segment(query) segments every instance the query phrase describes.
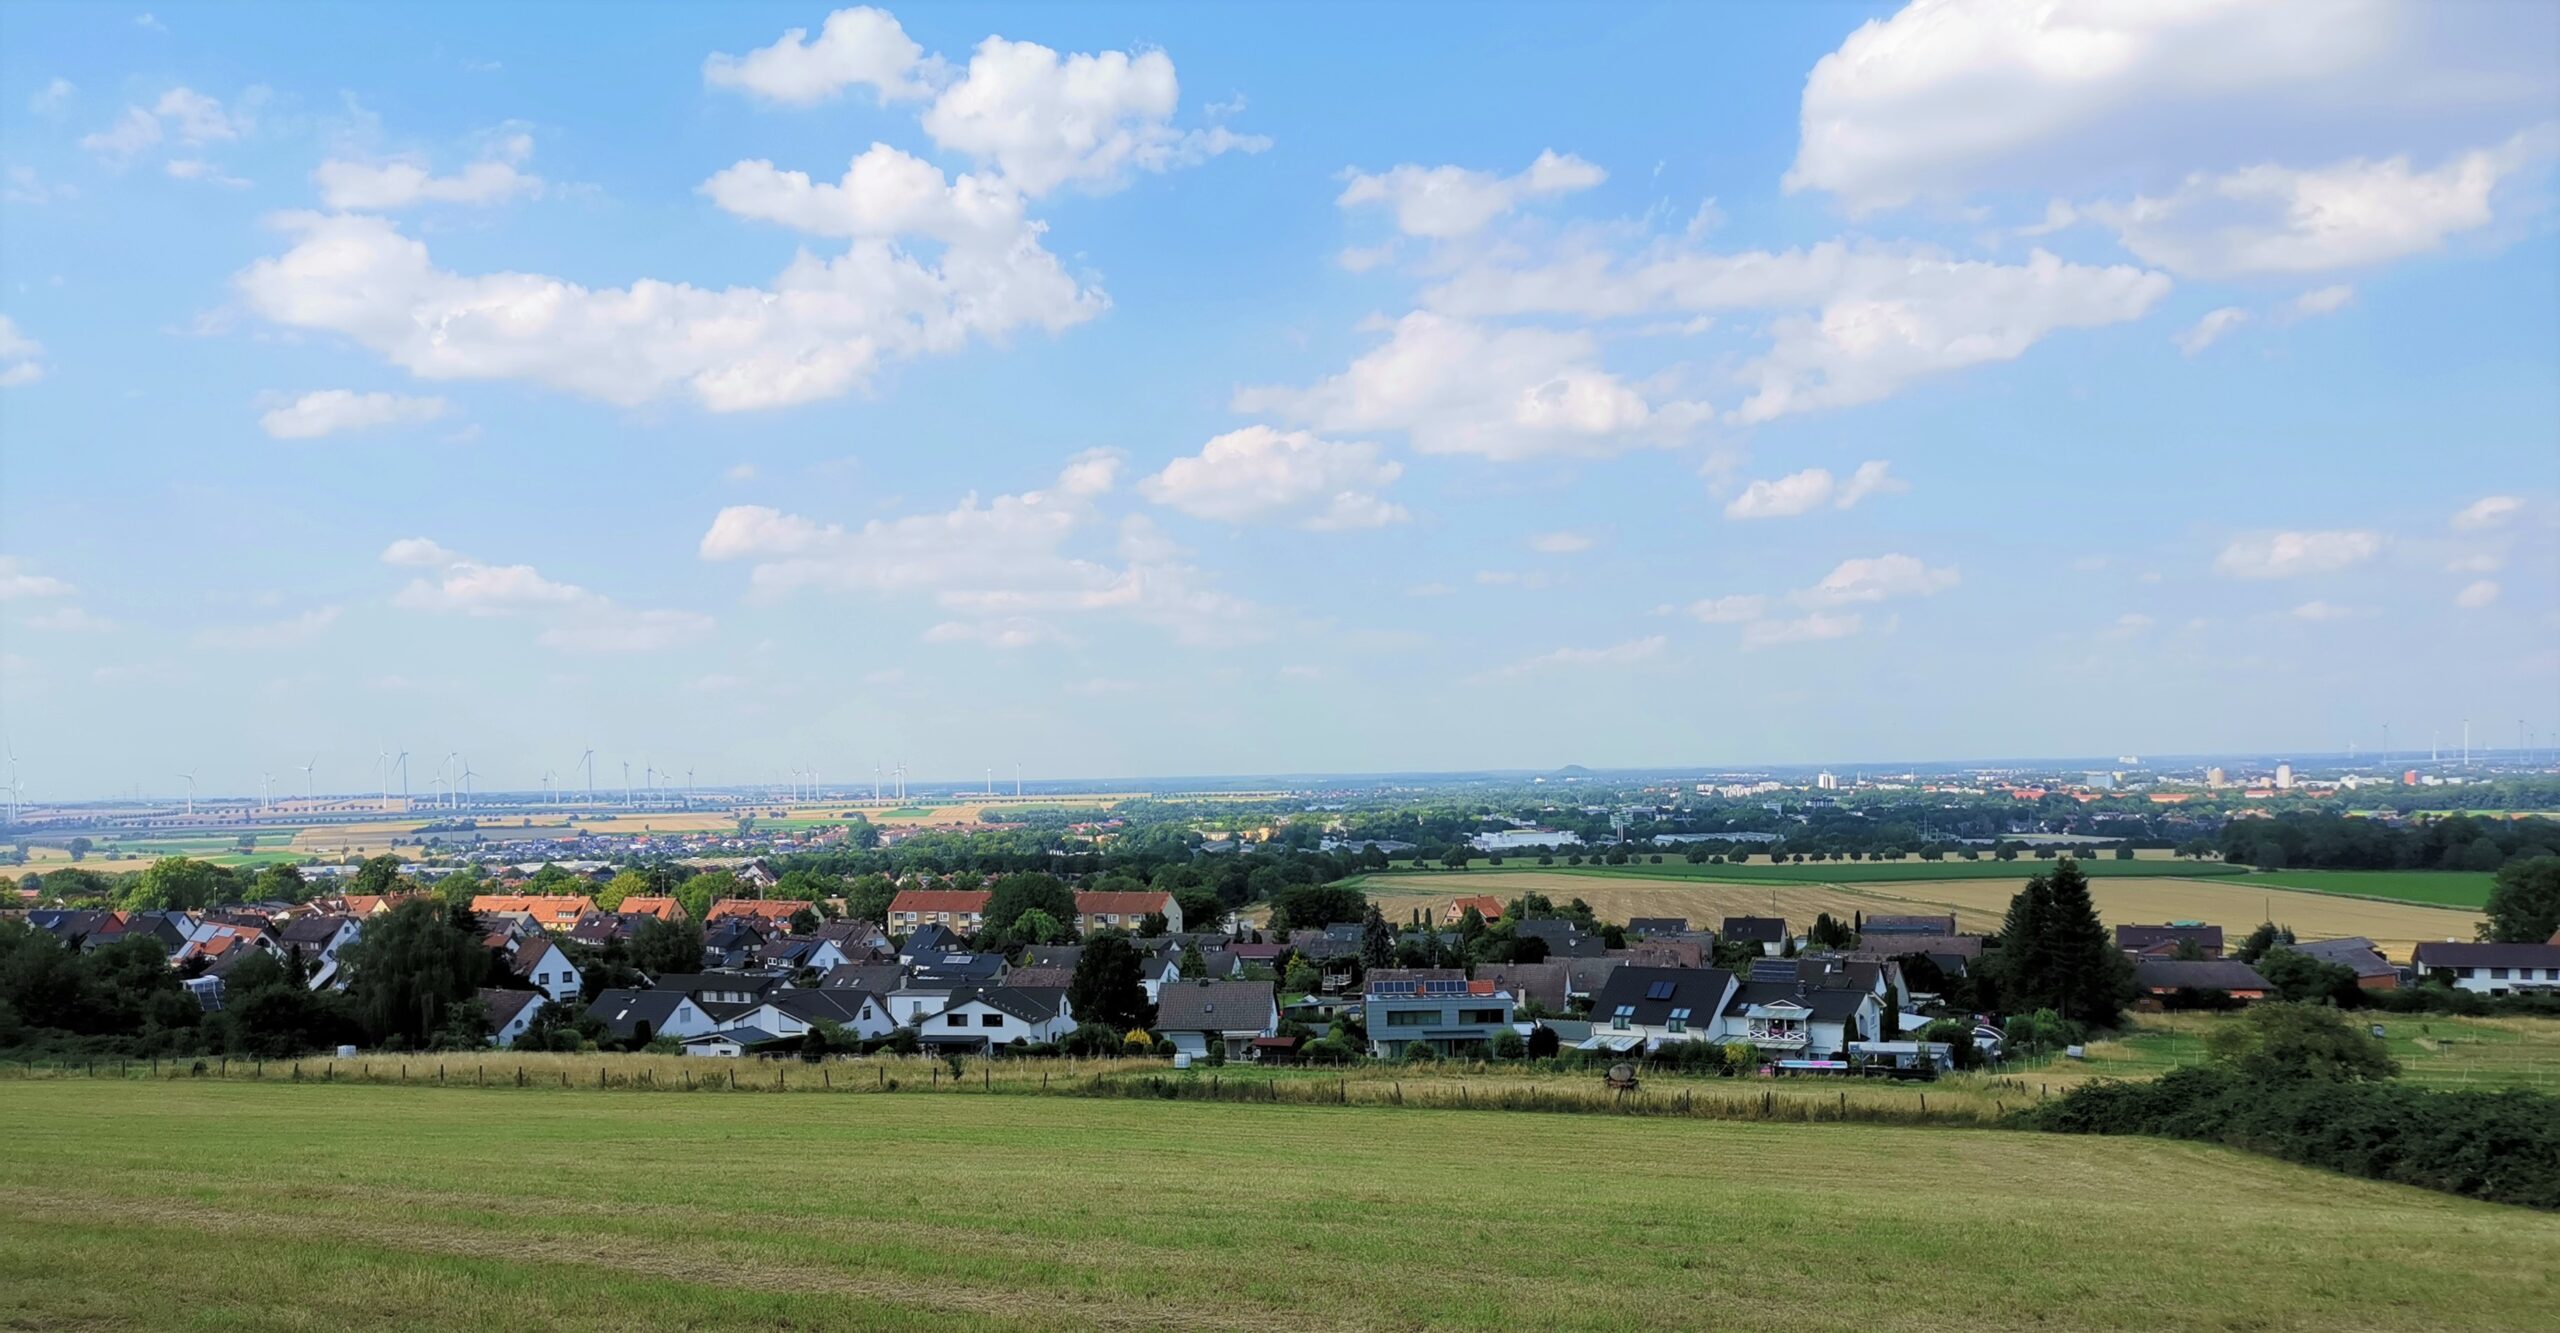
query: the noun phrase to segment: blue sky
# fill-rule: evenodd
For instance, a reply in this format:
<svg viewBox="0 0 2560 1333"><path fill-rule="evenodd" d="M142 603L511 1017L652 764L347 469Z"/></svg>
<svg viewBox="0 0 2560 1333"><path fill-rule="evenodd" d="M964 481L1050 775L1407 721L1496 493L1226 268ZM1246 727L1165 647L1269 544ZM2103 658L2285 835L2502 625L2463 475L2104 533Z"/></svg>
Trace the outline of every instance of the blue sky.
<svg viewBox="0 0 2560 1333"><path fill-rule="evenodd" d="M2543 5L2199 4L1496 7L1291 11L1223 6L658 7L11 5L0 26L0 706L29 798L259 785L365 788L381 749L468 753L483 786L531 787L583 751L730 783L803 767L840 782L902 758L918 776L1086 776L2343 748L2560 727L2560 261L2549 204L2560 140L2560 12Z"/></svg>

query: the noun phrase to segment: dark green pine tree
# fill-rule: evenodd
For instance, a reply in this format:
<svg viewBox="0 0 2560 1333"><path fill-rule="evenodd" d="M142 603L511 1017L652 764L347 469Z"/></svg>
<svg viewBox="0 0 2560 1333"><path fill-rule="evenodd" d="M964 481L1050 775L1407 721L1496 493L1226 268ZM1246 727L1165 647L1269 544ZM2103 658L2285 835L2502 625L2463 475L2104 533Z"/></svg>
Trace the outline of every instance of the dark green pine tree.
<svg viewBox="0 0 2560 1333"><path fill-rule="evenodd" d="M2064 1017L2095 1027L2115 1027L2121 1020L2124 1002L2132 989L2131 968L2097 914L2087 880L2074 860L2066 858L2052 871L2046 910L2045 946L2054 981L2056 1008Z"/></svg>
<svg viewBox="0 0 2560 1333"><path fill-rule="evenodd" d="M2031 1013L2042 1008L2055 1007L2051 985L2051 964L2045 940L2046 922L2049 915L2051 888L2046 876L2036 875L2012 899L2002 927L1996 972L2004 1010L2013 1013Z"/></svg>

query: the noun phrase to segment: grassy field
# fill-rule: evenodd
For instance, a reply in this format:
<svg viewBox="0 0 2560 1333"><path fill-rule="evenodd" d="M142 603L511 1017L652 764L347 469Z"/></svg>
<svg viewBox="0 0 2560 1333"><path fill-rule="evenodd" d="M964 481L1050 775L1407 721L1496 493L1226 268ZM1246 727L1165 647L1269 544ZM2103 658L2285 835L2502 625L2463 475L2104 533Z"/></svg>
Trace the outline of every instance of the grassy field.
<svg viewBox="0 0 2560 1333"><path fill-rule="evenodd" d="M1623 921L1635 916L1678 916L1711 927L1727 915L1783 915L1800 929L1822 911L1844 919L1855 913L1954 914L1961 932L1993 932L2032 867L2023 862L2006 875L1982 870L1977 878L1896 882L1764 882L1757 884L1561 871L1551 868L1366 875L1350 881L1370 894L1391 920L1402 921L1417 907L1436 912L1456 895L1488 894L1507 900L1533 890L1560 902L1581 897L1605 920ZM2261 885L2259 876L2199 879L2143 876L2098 878L2091 890L2102 918L2111 924L2197 920L2220 924L2235 937L2269 917L2292 927L2303 939L2365 935L2401 959L2418 940L2472 939L2480 918L2476 912Z"/></svg>
<svg viewBox="0 0 2560 1333"><path fill-rule="evenodd" d="M2560 1219L2339 1177L2197 1145L1970 1130L1690 1123L1627 1118L981 1097L694 1096L198 1082L131 1084L0 1080L0 1112L23 1150L0 1157L0 1323L25 1328L568 1329L1630 1327L2312 1329L2547 1328Z"/></svg>
<svg viewBox="0 0 2560 1333"><path fill-rule="evenodd" d="M2373 871L2297 870L2256 872L2249 876L2249 885L2270 885L2313 892L2366 897L2467 909L2484 909L2496 877L2490 872L2454 871Z"/></svg>
<svg viewBox="0 0 2560 1333"><path fill-rule="evenodd" d="M1464 872L1447 872L1426 868L1426 873L1509 873L1532 869L1535 873L1604 878L1646 878L1743 883L1888 883L1977 879L2014 873L2021 879L2053 864L2026 855L2011 863L1994 860L1925 862L1828 861L1816 863L1693 864L1668 856L1661 864L1633 863L1622 866L1534 866L1534 857L1510 856L1501 867L1482 863ZM2143 859L2128 861L2095 858L2078 863L2090 878L2151 877L2195 878L2247 874L2247 869L2212 861Z"/></svg>
<svg viewBox="0 0 2560 1333"><path fill-rule="evenodd" d="M2391 1055L2402 1064L2402 1080L2427 1087L2484 1090L2519 1088L2560 1094L2560 1020L2521 1018L2463 1018L2441 1015L2402 1015L2359 1012L2348 1016L2357 1025L2380 1024ZM2123 1038L2091 1043L2085 1062L2056 1059L2014 1073L2011 1081L2055 1089L2096 1078L2147 1078L2180 1066L2205 1062L2207 1035L2226 1017L2198 1014L2136 1015L2135 1030Z"/></svg>

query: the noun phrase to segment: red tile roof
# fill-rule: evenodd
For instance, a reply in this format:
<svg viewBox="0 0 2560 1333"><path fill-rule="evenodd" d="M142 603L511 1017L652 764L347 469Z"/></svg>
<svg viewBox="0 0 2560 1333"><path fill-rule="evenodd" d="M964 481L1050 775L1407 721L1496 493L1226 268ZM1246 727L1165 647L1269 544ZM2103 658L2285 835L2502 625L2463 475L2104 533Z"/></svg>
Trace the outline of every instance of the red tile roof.
<svg viewBox="0 0 2560 1333"><path fill-rule="evenodd" d="M786 921L803 909L814 910L814 903L803 900L723 899L715 902L707 912L706 923L733 917L742 917L766 921Z"/></svg>
<svg viewBox="0 0 2560 1333"><path fill-rule="evenodd" d="M1172 904L1171 894L1154 891L1133 891L1113 892L1090 891L1075 893L1076 910L1085 915L1109 914L1128 916L1142 916L1151 912L1165 913Z"/></svg>
<svg viewBox="0 0 2560 1333"><path fill-rule="evenodd" d="M902 913L935 913L972 914L982 912L992 899L992 892L983 890L904 890L895 895L888 909L893 916Z"/></svg>

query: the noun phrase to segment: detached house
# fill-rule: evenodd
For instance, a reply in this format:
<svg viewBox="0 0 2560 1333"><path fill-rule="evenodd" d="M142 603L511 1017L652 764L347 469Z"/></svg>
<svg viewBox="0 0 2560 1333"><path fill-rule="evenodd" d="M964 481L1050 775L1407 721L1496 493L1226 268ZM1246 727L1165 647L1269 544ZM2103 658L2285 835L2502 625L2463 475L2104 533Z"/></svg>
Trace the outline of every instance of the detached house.
<svg viewBox="0 0 2560 1333"><path fill-rule="evenodd" d="M1225 1059L1250 1059L1257 1039L1275 1036L1280 1016L1271 982L1200 981L1170 983L1160 994L1157 1031L1181 1053L1197 1058L1217 1049Z"/></svg>
<svg viewBox="0 0 2560 1333"><path fill-rule="evenodd" d="M713 903L706 913L705 926L731 919L739 919L762 924L775 933L785 930L792 918L802 911L815 912L815 903L804 900L722 899Z"/></svg>
<svg viewBox="0 0 2560 1333"><path fill-rule="evenodd" d="M2125 924L2114 928L2117 947L2135 958L2172 958L2190 946L2205 960L2221 959L2224 952L2224 932L2220 926L2189 922L2155 925Z"/></svg>
<svg viewBox="0 0 2560 1333"><path fill-rule="evenodd" d="M1618 967L1595 999L1591 1011L1595 1046L1618 1051L1651 1050L1661 1045L1692 1041L1720 1041L1724 1035L1723 1019L1738 989L1737 979L1728 971L1709 968L1631 966Z"/></svg>
<svg viewBox="0 0 2560 1333"><path fill-rule="evenodd" d="M717 1025L707 1012L682 991L610 989L601 993L585 1012L603 1024L618 1038L648 1040L662 1036L680 1039L709 1033Z"/></svg>
<svg viewBox="0 0 2560 1333"><path fill-rule="evenodd" d="M1745 917L1726 917L1718 933L1720 939L1756 944L1765 956L1778 956L1789 937L1786 922L1781 918Z"/></svg>
<svg viewBox="0 0 2560 1333"><path fill-rule="evenodd" d="M1365 984L1364 1009L1372 1055L1390 1059L1402 1058L1418 1042L1442 1054L1459 1053L1489 1042L1500 1033L1512 1029L1514 1002L1512 994L1490 980L1469 981L1460 969L1374 969Z"/></svg>
<svg viewBox="0 0 2560 1333"><path fill-rule="evenodd" d="M1807 1059L1830 1060L1841 1058L1851 1042L1872 1042L1879 1039L1883 1009L1874 993L1866 990L1815 989L1801 981L1793 983L1751 982L1738 988L1726 1019L1726 1031L1777 1060Z"/></svg>
<svg viewBox="0 0 2560 1333"><path fill-rule="evenodd" d="M2412 957L2414 969L2422 976L2442 977L2458 989L2491 996L2511 994L2560 991L2560 943L2507 943L2423 942L2416 945Z"/></svg>
<svg viewBox="0 0 2560 1333"><path fill-rule="evenodd" d="M340 973L340 954L361 936L361 925L355 917L340 915L307 915L286 923L279 932L280 944L289 953L298 950L304 963L310 970L310 985L313 989L342 988L345 980Z"/></svg>
<svg viewBox="0 0 2560 1333"><path fill-rule="evenodd" d="M1059 1040L1074 1028L1064 990L995 987L982 990L954 992L947 1007L923 1021L917 1032L927 1045L966 1050L984 1050L1015 1043L1045 1043Z"/></svg>
<svg viewBox="0 0 2560 1333"><path fill-rule="evenodd" d="M469 910L476 915L484 917L526 916L536 926L547 931L566 931L574 927L582 917L596 910L591 898L583 895L477 895L471 901Z"/></svg>
<svg viewBox="0 0 2560 1333"><path fill-rule="evenodd" d="M490 1045L498 1047L511 1047L525 1034L536 1016L548 1001L540 994L528 991L484 989L477 992L486 1009L491 1030Z"/></svg>
<svg viewBox="0 0 2560 1333"><path fill-rule="evenodd" d="M514 942L508 952L507 963L511 972L535 991L554 1001L569 1003L579 998L584 983L580 971L564 952L541 935Z"/></svg>

